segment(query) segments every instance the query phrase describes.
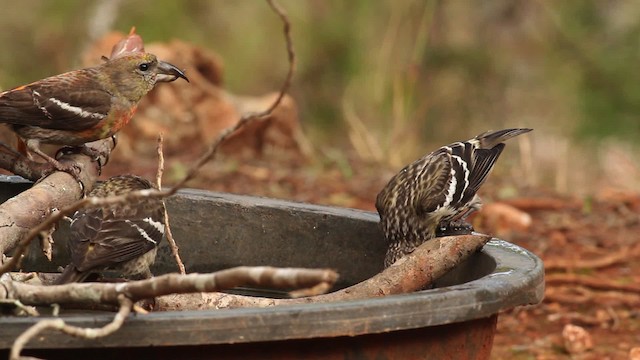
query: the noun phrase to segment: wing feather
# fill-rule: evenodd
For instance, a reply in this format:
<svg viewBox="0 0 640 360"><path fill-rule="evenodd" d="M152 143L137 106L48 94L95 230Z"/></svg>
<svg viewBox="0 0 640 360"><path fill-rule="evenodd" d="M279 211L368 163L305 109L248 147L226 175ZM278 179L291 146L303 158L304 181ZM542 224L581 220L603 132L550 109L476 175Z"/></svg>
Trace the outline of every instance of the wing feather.
<svg viewBox="0 0 640 360"><path fill-rule="evenodd" d="M506 145L502 143L490 149L476 149L474 152L472 166L469 178L469 185L465 191L463 198L461 199L461 203L465 204L472 199L482 185L491 171L494 165Z"/></svg>
<svg viewBox="0 0 640 360"><path fill-rule="evenodd" d="M161 203L150 200L144 203L126 207L129 211L121 207L117 209L107 209L103 208L87 209L73 221L71 228L69 242L73 262L79 271L88 271L95 269L107 268L136 258L153 249L162 238L164 231L163 224L159 221L163 216ZM154 205L151 209L148 205Z"/></svg>
<svg viewBox="0 0 640 360"><path fill-rule="evenodd" d="M434 211L445 202L449 187L451 184L452 179L451 175L452 165L450 153L443 148L429 156L423 170L415 180L415 182L412 186L416 189L413 205L418 215L423 215Z"/></svg>
<svg viewBox="0 0 640 360"><path fill-rule="evenodd" d="M0 122L17 125L36 126L44 128L62 130L83 130L93 127L101 120L107 116L111 106L112 97L96 79L93 73L95 69L83 69L41 80L37 82L0 93Z"/></svg>

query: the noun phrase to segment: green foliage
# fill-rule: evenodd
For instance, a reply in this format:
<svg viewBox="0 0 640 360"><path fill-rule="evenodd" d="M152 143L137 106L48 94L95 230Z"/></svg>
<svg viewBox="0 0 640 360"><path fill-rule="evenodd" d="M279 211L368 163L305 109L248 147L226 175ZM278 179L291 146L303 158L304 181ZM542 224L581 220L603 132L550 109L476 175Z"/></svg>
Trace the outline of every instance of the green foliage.
<svg viewBox="0 0 640 360"><path fill-rule="evenodd" d="M213 2L201 0L182 1L164 0L137 0L135 1L123 1L119 15L114 28L125 30L135 25L144 40L148 42L163 41L176 38L197 43L204 45L207 38L208 31L210 26L207 22L207 17L215 8Z"/></svg>
<svg viewBox="0 0 640 360"><path fill-rule="evenodd" d="M31 81L69 69L71 63L75 61L86 30L82 21L77 20L84 17L89 6L87 2L74 0L52 1L25 0L16 2L8 1L1 3L3 13L0 19L0 45L3 50L0 54L0 88L7 88Z"/></svg>
<svg viewBox="0 0 640 360"><path fill-rule="evenodd" d="M337 144L368 138L369 147L361 145L360 156L400 164L416 157L434 145L471 136L489 128L526 125L584 138L611 136L633 140L640 136L640 72L636 71L640 53L640 7L633 2L575 1L457 1L281 0L291 17L298 64L293 93L299 103L305 128L321 142ZM166 41L177 38L198 44L219 53L225 62L226 87L237 93L258 94L276 90L287 68L279 18L262 1L163 0L121 0L113 28L125 32L134 24L147 42ZM79 55L88 41L87 31L98 1L66 0L23 0L19 2L4 0L0 29L0 87L7 88L78 66Z"/></svg>
<svg viewBox="0 0 640 360"><path fill-rule="evenodd" d="M640 36L640 22L626 22L623 14L609 11L600 3L596 1L575 2L572 6L564 6L559 14L561 20L556 29L558 41L553 44L561 56L561 60L574 62L580 80L576 87L577 103L584 119L576 128L577 135L588 138L593 137L615 136L635 140L640 134L640 74L636 69L640 54L638 43Z"/></svg>

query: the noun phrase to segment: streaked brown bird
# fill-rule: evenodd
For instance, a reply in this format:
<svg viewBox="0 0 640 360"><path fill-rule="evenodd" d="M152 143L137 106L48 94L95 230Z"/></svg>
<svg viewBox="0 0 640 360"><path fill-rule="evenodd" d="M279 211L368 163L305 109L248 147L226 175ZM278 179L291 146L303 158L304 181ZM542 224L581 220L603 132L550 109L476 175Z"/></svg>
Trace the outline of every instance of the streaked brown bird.
<svg viewBox="0 0 640 360"><path fill-rule="evenodd" d="M131 52L109 59L98 66L69 72L47 78L0 93L0 123L8 123L15 133L26 142L27 148L40 156L59 170L70 170L40 150L40 143L73 146L81 146L86 143L112 136L130 121L136 110L139 101L159 82L169 82L181 78L188 80L184 73L173 65L159 60L152 54L141 52Z"/></svg>
<svg viewBox="0 0 640 360"><path fill-rule="evenodd" d="M471 213L480 208L481 202L476 193L487 177L496 161L505 147L504 141L532 130L527 128L515 128L486 132L466 141L453 143L442 147L407 166L394 176L377 196L376 207L380 216L382 229L389 244L384 264L388 267L403 256L412 252L417 247L428 240L441 235L469 233L474 229L463 221Z"/></svg>
<svg viewBox="0 0 640 360"><path fill-rule="evenodd" d="M164 234L164 209L162 200L154 198L145 198L131 202L84 208L76 212L72 218L68 243L72 263L67 266L55 284L60 284L82 281L92 273L98 273L108 270L114 270L127 277L141 274L147 278L152 276L149 268L154 262L158 245ZM88 195L96 197L105 197L125 194L132 191L154 188L146 179L132 175L121 175L112 177L96 186Z"/></svg>

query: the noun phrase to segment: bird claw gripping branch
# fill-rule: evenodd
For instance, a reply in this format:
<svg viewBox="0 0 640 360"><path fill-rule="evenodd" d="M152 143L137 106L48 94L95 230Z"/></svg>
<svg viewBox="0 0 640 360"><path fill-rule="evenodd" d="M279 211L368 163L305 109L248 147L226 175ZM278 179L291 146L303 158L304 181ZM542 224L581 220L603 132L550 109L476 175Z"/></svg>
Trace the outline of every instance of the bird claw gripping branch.
<svg viewBox="0 0 640 360"><path fill-rule="evenodd" d="M441 222L439 226L437 227L436 232L436 237L450 236L459 235L469 235L473 233L474 229L472 225L462 220L463 221L445 222Z"/></svg>
<svg viewBox="0 0 640 360"><path fill-rule="evenodd" d="M98 169L98 175L101 175L102 167L108 163L109 159L109 151L105 152L98 150L86 145L81 146L65 146L61 148L56 152L55 159L57 160L62 157L67 155L74 154L82 154L88 156L92 161L96 162ZM114 135L114 137L114 147L116 143Z"/></svg>
<svg viewBox="0 0 640 360"><path fill-rule="evenodd" d="M103 139L112 136L130 121L136 110L139 101L159 82L170 82L180 78L189 81L184 72L173 65L159 60L152 54L139 51L119 54L97 66L73 71L47 78L0 93L0 123L7 123L19 137L25 140L26 148L42 157L56 169L74 174L74 169L49 156L40 150L40 144L44 143L76 147L92 141Z"/></svg>
<svg viewBox="0 0 640 360"><path fill-rule="evenodd" d="M109 161L110 155L110 151L106 148L101 151L92 147L87 144L80 146L65 146L57 150L55 155L55 159L58 160L64 156L75 154L82 154L88 156L97 166L97 170L98 176L100 176L103 168ZM76 167L77 172L69 173L74 176L80 187L83 199L86 195L85 190L86 188L79 175L80 169ZM111 149L115 148L117 144L117 139L116 135L111 135L112 144ZM42 178L46 177L49 173L45 173Z"/></svg>
<svg viewBox="0 0 640 360"><path fill-rule="evenodd" d="M385 260L385 267L389 266L406 254L413 252L416 247L437 236L457 234L470 234L474 229L464 222L467 215L479 209L481 204L480 200L476 193L487 177L505 146L504 141L530 131L527 127L486 132L469 140L444 146L407 166L394 176L378 195L376 201L376 207L379 213L381 226L389 245Z"/></svg>

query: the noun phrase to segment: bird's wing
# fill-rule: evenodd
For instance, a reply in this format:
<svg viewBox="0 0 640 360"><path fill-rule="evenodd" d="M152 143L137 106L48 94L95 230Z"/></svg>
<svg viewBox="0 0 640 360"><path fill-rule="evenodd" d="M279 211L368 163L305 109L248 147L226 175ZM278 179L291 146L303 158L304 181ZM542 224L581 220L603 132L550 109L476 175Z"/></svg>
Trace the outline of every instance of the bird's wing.
<svg viewBox="0 0 640 360"><path fill-rule="evenodd" d="M80 271L85 271L113 266L136 258L153 249L162 238L164 231L164 224L158 220L162 218L161 209L154 209L154 213L144 213L148 216L139 216L123 213L121 208L113 210L97 208L84 210L81 215L77 216L71 226L70 244L73 262Z"/></svg>
<svg viewBox="0 0 640 360"><path fill-rule="evenodd" d="M91 69L83 69L44 79L37 82L0 93L0 122L12 124L36 126L49 129L66 130L84 130L92 127L107 116L111 106L111 96L98 82Z"/></svg>
<svg viewBox="0 0 640 360"><path fill-rule="evenodd" d="M461 201L462 203L466 203L471 200L486 179L491 170L506 145L502 143L490 149L476 149L474 150L472 166L469 176L469 184Z"/></svg>
<svg viewBox="0 0 640 360"><path fill-rule="evenodd" d="M451 172L452 166L450 154L446 149L442 148L427 156L417 172L414 186L416 190L416 194L413 205L418 214L426 214L435 211L438 207L445 203L450 184L452 179ZM418 165L421 161L415 164Z"/></svg>
<svg viewBox="0 0 640 360"><path fill-rule="evenodd" d="M74 215L70 227L70 235L67 243L71 257L72 263L78 266L83 265L87 253L91 243L91 239L94 239L101 229L102 223L102 214L100 209L96 209L94 210L87 210L77 211Z"/></svg>

